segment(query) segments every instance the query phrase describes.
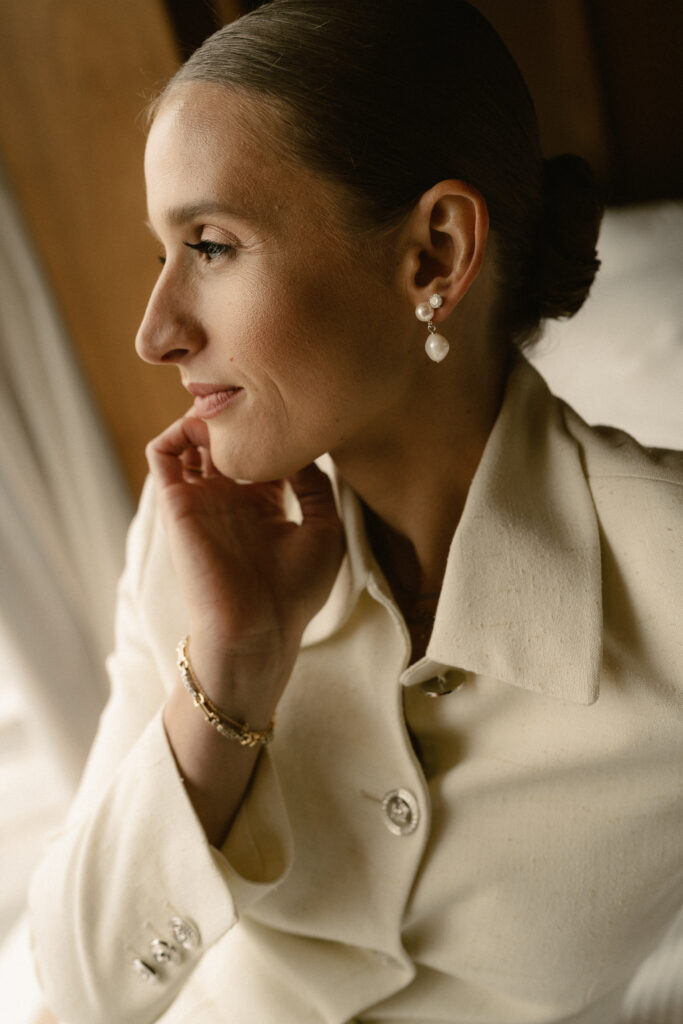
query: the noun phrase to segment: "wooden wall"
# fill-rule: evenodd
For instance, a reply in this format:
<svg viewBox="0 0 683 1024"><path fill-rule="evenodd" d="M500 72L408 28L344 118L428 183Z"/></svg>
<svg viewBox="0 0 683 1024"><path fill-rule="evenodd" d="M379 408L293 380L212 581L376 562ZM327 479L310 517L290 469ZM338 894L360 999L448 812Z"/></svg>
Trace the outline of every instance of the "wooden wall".
<svg viewBox="0 0 683 1024"><path fill-rule="evenodd" d="M177 373L144 365L135 354L132 342L158 270L156 246L144 225L145 209L142 164L145 135L140 115L149 97L173 72L178 62L177 49L161 0L32 0L3 0L0 9L0 157L54 292L86 377L133 492L138 492L145 474L144 443L189 401L177 385Z"/></svg>
<svg viewBox="0 0 683 1024"><path fill-rule="evenodd" d="M679 0L584 0L595 56L596 73L600 83L610 157L609 195L612 201L621 203L662 198L683 197L683 145L681 141L681 125L683 121L683 3Z"/></svg>
<svg viewBox="0 0 683 1024"><path fill-rule="evenodd" d="M543 151L546 157L568 151L580 153L587 160L605 185L610 178L610 160L604 110L592 36L583 0L526 0L523 4L503 3L499 0L474 0L475 4L493 24L515 58L533 96L539 122Z"/></svg>
<svg viewBox="0 0 683 1024"><path fill-rule="evenodd" d="M149 367L138 361L133 348L135 332L157 272L156 248L145 227L142 169L144 131L140 116L148 97L170 77L182 54L191 51L214 27L257 2L249 0L0 0L0 155L56 297L82 367L133 492L138 492L145 474L144 443L187 406L187 397L177 384L177 370ZM683 195L683 148L679 144L683 29L683 3L671 0L474 0L498 29L518 61L535 97L546 153L575 150L592 161L612 202Z"/></svg>
<svg viewBox="0 0 683 1024"><path fill-rule="evenodd" d="M527 81L537 109L545 155L575 151L589 160L598 176L608 203L621 203L683 196L683 147L680 143L680 125L683 114L683 2L674 0L471 0L492 22L517 61Z"/></svg>

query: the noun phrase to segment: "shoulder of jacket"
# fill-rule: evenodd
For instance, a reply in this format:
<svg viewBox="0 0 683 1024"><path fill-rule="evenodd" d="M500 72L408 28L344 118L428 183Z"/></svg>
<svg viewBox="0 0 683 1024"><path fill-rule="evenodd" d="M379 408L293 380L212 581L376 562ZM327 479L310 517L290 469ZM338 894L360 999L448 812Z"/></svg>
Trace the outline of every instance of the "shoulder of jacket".
<svg viewBox="0 0 683 1024"><path fill-rule="evenodd" d="M626 479L658 482L675 487L683 487L683 452L665 449L645 447L624 431L610 426L590 426L570 407L561 402L564 421L569 433L577 443L581 452L585 474L589 481Z"/></svg>

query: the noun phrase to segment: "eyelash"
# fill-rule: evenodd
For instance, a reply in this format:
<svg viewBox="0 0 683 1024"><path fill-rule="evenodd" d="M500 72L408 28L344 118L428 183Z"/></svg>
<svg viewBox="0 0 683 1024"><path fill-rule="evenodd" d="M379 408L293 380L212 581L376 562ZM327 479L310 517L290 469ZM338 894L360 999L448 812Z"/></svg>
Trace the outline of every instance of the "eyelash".
<svg viewBox="0 0 683 1024"><path fill-rule="evenodd" d="M235 255L236 250L235 246L210 240L201 240L197 243L193 243L185 242L184 245L196 251L208 262L212 262L223 257Z"/></svg>
<svg viewBox="0 0 683 1024"><path fill-rule="evenodd" d="M236 246L209 240L202 240L197 243L183 242L185 246L198 252L202 258L208 262L212 262L223 257L230 257L234 255L237 250ZM161 265L164 266L166 262L166 257L161 255L158 258Z"/></svg>

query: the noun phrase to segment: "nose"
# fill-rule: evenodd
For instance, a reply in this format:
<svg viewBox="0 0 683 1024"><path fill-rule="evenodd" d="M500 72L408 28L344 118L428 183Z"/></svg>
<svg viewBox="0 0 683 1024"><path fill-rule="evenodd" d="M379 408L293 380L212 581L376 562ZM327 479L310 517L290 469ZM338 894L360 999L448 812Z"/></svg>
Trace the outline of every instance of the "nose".
<svg viewBox="0 0 683 1024"><path fill-rule="evenodd" d="M194 318L190 309L184 308L180 290L174 290L171 280L165 282L163 272L151 295L136 337L135 346L137 353L144 361L154 364L180 363L187 356L199 350L204 345L204 334L198 321Z"/></svg>

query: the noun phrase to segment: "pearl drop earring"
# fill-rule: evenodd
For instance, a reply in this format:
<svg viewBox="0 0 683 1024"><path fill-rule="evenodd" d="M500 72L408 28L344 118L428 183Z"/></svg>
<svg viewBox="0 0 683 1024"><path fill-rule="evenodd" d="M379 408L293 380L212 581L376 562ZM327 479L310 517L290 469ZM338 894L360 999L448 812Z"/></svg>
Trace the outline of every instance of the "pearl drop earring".
<svg viewBox="0 0 683 1024"><path fill-rule="evenodd" d="M428 337L425 343L425 350L429 358L435 362L440 362L447 356L450 347L447 339L437 332L435 324L433 323L434 311L443 305L443 297L438 293L433 293L428 302L419 303L415 310L415 315L419 321L427 323Z"/></svg>

